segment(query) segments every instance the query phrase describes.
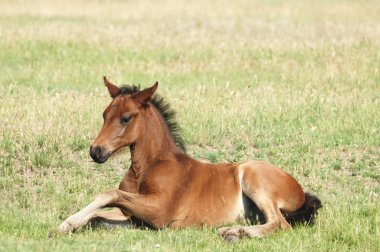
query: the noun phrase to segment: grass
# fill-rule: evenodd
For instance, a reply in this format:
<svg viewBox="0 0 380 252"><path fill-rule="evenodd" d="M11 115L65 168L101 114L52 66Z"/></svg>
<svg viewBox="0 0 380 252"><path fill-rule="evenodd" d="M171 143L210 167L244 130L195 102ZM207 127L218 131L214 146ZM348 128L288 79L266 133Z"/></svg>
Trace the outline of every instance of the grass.
<svg viewBox="0 0 380 252"><path fill-rule="evenodd" d="M380 4L375 1L277 1L104 1L63 1L55 2L41 1L0 1L0 203L0 251L72 251L233 251L263 250L278 251L379 251L380 221L380 95ZM300 226L289 232L279 232L264 239L245 239L234 245L226 245L212 228L156 231L116 229L88 229L70 236L47 239L47 234L68 216L83 207L99 192L116 186L129 166L129 155L127 151L99 166L89 161L88 148L101 126L103 109L110 100L101 80L103 74L116 83L134 83L147 86L158 80L160 84L159 90L178 112L178 118L191 156L216 162L228 161L241 162L253 159L265 160L281 167L298 179L305 189L319 195L325 205L312 228Z"/></svg>

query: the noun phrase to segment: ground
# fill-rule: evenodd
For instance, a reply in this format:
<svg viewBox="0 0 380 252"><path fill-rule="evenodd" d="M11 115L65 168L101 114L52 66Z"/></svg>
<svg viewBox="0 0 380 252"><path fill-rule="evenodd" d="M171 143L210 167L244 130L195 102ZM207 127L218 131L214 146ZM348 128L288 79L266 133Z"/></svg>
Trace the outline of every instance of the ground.
<svg viewBox="0 0 380 252"><path fill-rule="evenodd" d="M2 1L0 6L0 250L5 251L242 251L379 251L380 221L380 64L380 5L378 1L205 1L83 1ZM146 87L159 80L159 93L165 96L178 113L178 119L190 156L212 162L262 160L275 164L294 176L306 190L317 193L324 205L314 227L300 226L289 232L282 231L263 239L244 239L233 245L226 244L213 228L173 230L86 229L72 235L48 239L47 234L61 223L64 219L84 206L99 192L116 187L129 166L129 154L126 150L102 165L91 162L88 152L91 143L101 127L103 108L111 101L102 82L102 75L119 84L134 83Z"/></svg>

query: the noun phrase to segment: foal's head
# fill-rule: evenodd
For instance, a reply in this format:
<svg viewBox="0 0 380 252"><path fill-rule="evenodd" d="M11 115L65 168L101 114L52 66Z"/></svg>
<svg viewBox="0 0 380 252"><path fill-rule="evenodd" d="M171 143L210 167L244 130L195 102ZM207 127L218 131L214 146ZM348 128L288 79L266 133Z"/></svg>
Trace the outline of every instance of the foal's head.
<svg viewBox="0 0 380 252"><path fill-rule="evenodd" d="M135 143L139 136L144 119L141 114L145 111L144 109L156 90L158 85L157 81L152 87L130 94L124 94L122 89L111 83L104 76L104 82L113 100L108 106L103 113L103 117L104 121L103 126L97 137L90 148L90 154L93 160L98 163L103 163L116 151L123 147L131 145Z"/></svg>

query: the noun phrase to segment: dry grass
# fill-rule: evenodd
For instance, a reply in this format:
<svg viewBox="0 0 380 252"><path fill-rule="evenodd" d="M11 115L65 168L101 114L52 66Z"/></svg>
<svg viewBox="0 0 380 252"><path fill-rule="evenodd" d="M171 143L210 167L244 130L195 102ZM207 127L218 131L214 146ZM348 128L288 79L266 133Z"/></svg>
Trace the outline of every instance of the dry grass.
<svg viewBox="0 0 380 252"><path fill-rule="evenodd" d="M74 2L68 1L53 2L49 1L6 1L1 4L0 15L9 22L3 22L1 34L7 39L23 39L32 40L45 39L63 41L80 40L92 43L110 43L118 46L143 45L145 49L152 48L158 45L174 48L185 46L211 46L217 50L246 47L255 48L269 48L273 50L281 50L285 48L315 47L323 45L345 44L350 45L362 40L366 41L379 42L380 28L378 24L379 20L380 6L376 1L368 1L364 4L359 1L352 1L348 4L344 1L323 2L319 1L291 1L284 3L265 1L223 1L217 2L200 0L200 1L78 1Z"/></svg>

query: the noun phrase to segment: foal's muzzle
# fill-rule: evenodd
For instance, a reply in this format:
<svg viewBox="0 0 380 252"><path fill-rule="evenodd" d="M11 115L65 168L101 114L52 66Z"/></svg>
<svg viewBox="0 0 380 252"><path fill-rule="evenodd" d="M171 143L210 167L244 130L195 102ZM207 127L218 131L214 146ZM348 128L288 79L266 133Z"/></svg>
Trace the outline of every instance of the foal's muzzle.
<svg viewBox="0 0 380 252"><path fill-rule="evenodd" d="M100 146L94 146L96 147L91 146L90 149L90 155L93 160L97 163L102 163L106 162L109 157L110 157L112 153L111 152L107 152L104 147Z"/></svg>

